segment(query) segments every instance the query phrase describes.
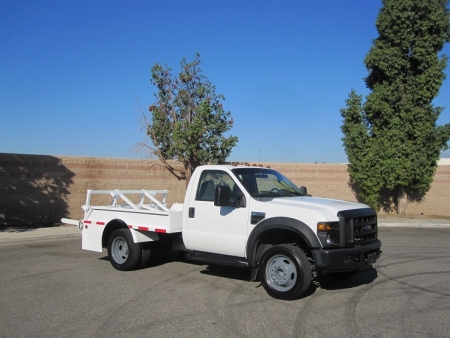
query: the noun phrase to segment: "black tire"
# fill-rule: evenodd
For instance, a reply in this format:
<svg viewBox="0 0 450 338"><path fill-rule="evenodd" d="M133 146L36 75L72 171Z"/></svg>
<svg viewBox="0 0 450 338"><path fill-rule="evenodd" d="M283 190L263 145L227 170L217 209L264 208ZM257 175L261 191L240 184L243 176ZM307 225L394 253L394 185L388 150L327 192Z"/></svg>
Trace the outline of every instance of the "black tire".
<svg viewBox="0 0 450 338"><path fill-rule="evenodd" d="M118 229L113 232L110 236L108 240L108 254L110 262L115 269L122 271L129 271L135 269L141 261L141 247L140 243L134 243L131 233L128 229Z"/></svg>
<svg viewBox="0 0 450 338"><path fill-rule="evenodd" d="M262 284L267 293L274 298L288 300L296 299L304 295L311 283L312 274L311 269L311 265L306 256L300 248L290 244L283 244L281 245L273 246L264 253L261 259L259 267L259 277Z"/></svg>
<svg viewBox="0 0 450 338"><path fill-rule="evenodd" d="M147 243L141 243L141 258L140 262L139 267L143 268L148 266L150 259L151 254L151 250L150 243L146 242Z"/></svg>

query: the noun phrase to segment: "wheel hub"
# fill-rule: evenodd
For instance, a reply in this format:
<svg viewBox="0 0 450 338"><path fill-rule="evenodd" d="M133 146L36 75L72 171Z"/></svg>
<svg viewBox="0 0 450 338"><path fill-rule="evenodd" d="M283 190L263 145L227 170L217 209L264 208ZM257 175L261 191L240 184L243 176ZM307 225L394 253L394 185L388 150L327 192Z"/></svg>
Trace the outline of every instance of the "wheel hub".
<svg viewBox="0 0 450 338"><path fill-rule="evenodd" d="M128 256L128 246L124 238L120 237L118 237L114 239L114 240L111 247L112 251L112 256L114 260L115 261L119 264L123 264L127 260Z"/></svg>
<svg viewBox="0 0 450 338"><path fill-rule="evenodd" d="M295 266L293 262L287 257L283 255L276 255L271 258L266 266L266 276L268 283L272 285L273 288L279 291L287 291L293 287L297 279L297 271Z"/></svg>

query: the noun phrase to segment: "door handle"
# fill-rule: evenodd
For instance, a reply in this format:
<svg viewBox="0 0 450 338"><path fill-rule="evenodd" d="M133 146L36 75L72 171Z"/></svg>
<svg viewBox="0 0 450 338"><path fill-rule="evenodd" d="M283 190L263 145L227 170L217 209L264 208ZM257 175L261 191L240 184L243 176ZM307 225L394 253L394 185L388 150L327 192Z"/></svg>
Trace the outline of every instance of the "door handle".
<svg viewBox="0 0 450 338"><path fill-rule="evenodd" d="M190 218L194 218L195 216L195 209L194 207L190 207L189 209L188 216Z"/></svg>

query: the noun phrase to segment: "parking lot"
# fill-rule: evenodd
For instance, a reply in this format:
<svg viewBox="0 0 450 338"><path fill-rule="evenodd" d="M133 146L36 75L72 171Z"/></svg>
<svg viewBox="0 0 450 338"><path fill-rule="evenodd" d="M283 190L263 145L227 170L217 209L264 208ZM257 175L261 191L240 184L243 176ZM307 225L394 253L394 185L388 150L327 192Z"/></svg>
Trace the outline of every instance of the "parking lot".
<svg viewBox="0 0 450 338"><path fill-rule="evenodd" d="M55 336L103 337L119 336L138 337L345 337L353 336L368 337L449 337L450 327L450 229L393 227L380 229L379 236L383 243L381 259L372 267L367 267L347 281L334 280L325 275L318 275L307 297L290 302L271 299L258 282L247 282L247 270L232 268L194 264L184 261L176 252L153 255L151 267L131 272L121 272L114 270L103 253L82 251L80 238L33 241L0 245L0 283L0 317L1 337Z"/></svg>

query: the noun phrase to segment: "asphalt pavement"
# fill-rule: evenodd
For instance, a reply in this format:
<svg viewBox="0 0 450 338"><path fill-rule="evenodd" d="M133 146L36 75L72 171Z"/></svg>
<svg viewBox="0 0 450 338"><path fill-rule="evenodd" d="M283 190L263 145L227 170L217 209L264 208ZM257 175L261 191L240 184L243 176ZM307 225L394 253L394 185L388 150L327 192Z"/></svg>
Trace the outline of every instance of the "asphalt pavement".
<svg viewBox="0 0 450 338"><path fill-rule="evenodd" d="M11 227L0 231L0 244L4 244L14 242L23 242L45 240L63 238L72 238L81 237L81 231L79 231L77 226L69 225L58 225L60 226L44 227ZM378 223L379 227L398 227L421 228L450 228L450 219L416 218L379 218Z"/></svg>
<svg viewBox="0 0 450 338"><path fill-rule="evenodd" d="M383 244L383 254L373 266L366 266L358 273L345 280L337 279L325 274L317 274L304 298L291 301L282 301L269 297L259 282L248 282L248 269L196 263L184 260L177 251L152 253L148 266L129 272L119 272L112 267L105 252L88 252L80 248L80 238L19 242L0 245L0 301L0 337L67 337L104 338L125 336L130 338L165 337L227 338L232 337L376 337L380 338L403 337L450 337L450 315L450 228L430 228L380 227L379 237Z"/></svg>

